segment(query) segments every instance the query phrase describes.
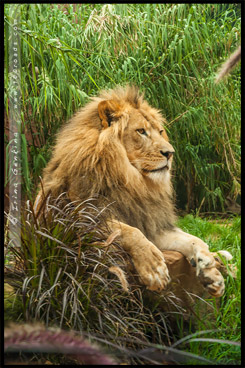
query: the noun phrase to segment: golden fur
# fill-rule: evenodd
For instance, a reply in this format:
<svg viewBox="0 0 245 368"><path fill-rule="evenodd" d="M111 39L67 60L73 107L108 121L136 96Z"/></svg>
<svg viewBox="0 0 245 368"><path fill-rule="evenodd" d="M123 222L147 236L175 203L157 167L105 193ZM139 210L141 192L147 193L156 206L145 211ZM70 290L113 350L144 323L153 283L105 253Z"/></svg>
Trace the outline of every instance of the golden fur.
<svg viewBox="0 0 245 368"><path fill-rule="evenodd" d="M43 173L44 193L51 192L53 196L57 196L61 193L67 191L72 199L79 199L83 200L98 194L102 196L98 200L104 203L114 203L112 208L117 219L130 225L138 228L151 240L152 234L162 229L172 227L175 219L172 198L172 189L169 177L164 181L165 173L151 173L156 176L159 174L161 180L151 180L147 174L136 169L137 164L150 170L154 168L166 158L157 152L159 148L153 149L154 137L147 137L151 145L144 144L144 137L138 137L143 142L137 142L134 136L136 128L141 129L147 124L157 131L160 139L160 132L167 141L167 136L162 126L165 121L159 112L146 102L135 87L120 88L103 92L77 113L58 135L55 149L51 160ZM112 121L110 126L103 126L98 107L101 102L103 112L107 107L102 103L109 100L113 103L111 117ZM138 147L136 158L135 146L143 143L143 147Z"/></svg>
<svg viewBox="0 0 245 368"><path fill-rule="evenodd" d="M43 197L50 193L55 197L66 191L71 200L85 200L91 197L98 196L99 205L104 206L110 203L114 217L108 221L111 231L119 233L121 246L131 255L133 262L142 282L151 290L161 291L170 280L162 251L167 249L181 252L196 269L197 276L213 296L221 296L224 291L224 281L222 276L215 266L215 259L208 249L208 245L198 238L184 232L174 226L175 219L170 172L174 150L163 127L165 120L157 109L150 106L136 88L128 86L102 92L99 96L95 97L66 124L57 136L57 142L51 159L43 174L43 184L44 194L40 190L34 206L35 211L39 212Z"/></svg>

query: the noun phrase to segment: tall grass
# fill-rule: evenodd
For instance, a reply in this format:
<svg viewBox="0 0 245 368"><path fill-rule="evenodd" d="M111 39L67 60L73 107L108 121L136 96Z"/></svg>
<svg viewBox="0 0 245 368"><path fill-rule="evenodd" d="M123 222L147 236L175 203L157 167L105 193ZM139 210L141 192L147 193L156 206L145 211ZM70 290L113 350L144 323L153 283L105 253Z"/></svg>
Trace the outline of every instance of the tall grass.
<svg viewBox="0 0 245 368"><path fill-rule="evenodd" d="M228 79L217 86L214 82L215 73L220 65L240 42L241 9L239 4L37 4L22 4L21 28L20 33L22 41L22 125L25 136L22 141L25 162L23 175L24 191L34 193L41 173L50 156L55 135L60 126L81 106L88 102L88 96L97 94L98 90L125 83L133 83L139 86L151 103L162 110L168 121L167 129L175 150L174 183L177 194L178 204L188 210L196 208L204 211L223 210L226 195L236 199L240 193L240 72L238 67ZM8 49L9 3L5 7L5 60L7 61ZM5 103L7 116L8 88L8 71L5 67Z"/></svg>

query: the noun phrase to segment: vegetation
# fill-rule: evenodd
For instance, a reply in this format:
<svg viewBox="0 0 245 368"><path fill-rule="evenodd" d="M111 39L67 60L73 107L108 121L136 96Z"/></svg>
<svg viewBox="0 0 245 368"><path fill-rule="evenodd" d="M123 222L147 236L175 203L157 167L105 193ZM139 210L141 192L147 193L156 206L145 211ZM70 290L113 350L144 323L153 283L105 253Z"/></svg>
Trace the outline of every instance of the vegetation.
<svg viewBox="0 0 245 368"><path fill-rule="evenodd" d="M206 301L196 299L194 310L185 311L169 287L160 294L148 291L140 283L132 268L130 258L117 241L115 233L108 237L104 220L108 208L104 211L96 207L96 199L91 199L83 203L69 203L64 206L65 197L61 196L58 200L48 202L44 222L37 221L29 201L21 226L21 248L8 245L6 251L9 257L5 269L5 281L7 285L5 300L5 320L22 322L42 321L47 326L55 326L67 330L75 330L87 335L92 342L97 341L108 349L109 353L121 362L133 364L159 363L164 361L182 364L200 364L204 363L235 364L240 362L240 325L241 321L240 302L240 230L241 222L239 217L231 219L227 223L217 224L191 216L181 219L179 223L183 229L201 237L210 244L212 250L229 249L233 255L237 270L233 270L228 266L228 274L226 278L226 290L220 304L212 297ZM167 310L165 304L174 307ZM207 303L204 322L203 315Z"/></svg>
<svg viewBox="0 0 245 368"><path fill-rule="evenodd" d="M230 268L226 277L226 292L218 304L214 298L196 303L195 310L189 312L192 318L186 320L181 308L168 290L160 295L144 290L130 266L130 259L117 242L115 237L108 235L104 221L104 210L96 207L96 199L89 199L85 203L64 204L65 198L50 202L44 223L38 222L33 212L32 205L43 168L49 160L57 131L73 114L101 89L127 83L137 84L152 105L162 110L168 121L167 130L176 151L173 174L174 185L177 195L177 205L188 210L196 209L198 214L204 211L224 211L226 196L239 200L240 192L240 68L219 85L214 84L215 73L222 63L240 42L241 9L239 4L19 4L22 10L20 34L22 42L21 68L22 108L22 191L28 199L21 223L21 248L11 247L8 236L8 219L6 219L5 248L6 279L5 312L6 321L42 321L48 326L56 326L81 332L91 341L101 343L119 362L137 364L172 362L180 364L239 364L241 354L239 345L241 325L240 291L241 287L240 238L241 218L233 217L221 222L189 215L179 220L179 226L184 230L200 237L210 245L212 251L227 249L232 253L235 270ZM5 87L5 122L6 164L8 160L9 69L4 69ZM5 65L8 65L9 51L8 36L10 20L9 10L10 4L5 4ZM168 314L162 307L164 302L174 304L177 312ZM207 303L211 311L203 318L200 312L202 305ZM6 165L5 186L7 187L9 179ZM50 357L52 363L58 358Z"/></svg>
<svg viewBox="0 0 245 368"><path fill-rule="evenodd" d="M134 83L142 89L150 103L162 110L168 121L167 129L176 151L174 173L174 183L177 193L178 205L188 210L198 208L203 211L224 210L224 199L228 196L239 201L240 189L240 71L238 67L227 80L218 85L214 85L214 77L219 67L240 42L241 9L239 4L45 4L22 4L21 27L20 32L22 43L21 73L22 77L22 131L26 138L22 140L23 150L23 192L34 195L43 168L49 159L57 129L88 101L88 97L97 94L100 89L113 87L117 84ZM5 7L5 59L8 66L8 49L9 3ZM6 113L8 117L8 69L5 67L5 99Z"/></svg>

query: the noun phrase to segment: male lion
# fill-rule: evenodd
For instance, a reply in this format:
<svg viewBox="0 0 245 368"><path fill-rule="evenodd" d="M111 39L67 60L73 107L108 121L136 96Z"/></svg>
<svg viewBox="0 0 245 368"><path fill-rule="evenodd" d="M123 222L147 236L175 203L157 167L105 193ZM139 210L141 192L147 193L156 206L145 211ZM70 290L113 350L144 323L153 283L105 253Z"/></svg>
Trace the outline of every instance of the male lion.
<svg viewBox="0 0 245 368"><path fill-rule="evenodd" d="M65 125L58 135L52 158L43 173L43 189L44 193L40 190L33 209L38 212L44 196L50 193L55 197L62 193L67 192L71 200L84 200L95 195L99 195L100 204L112 203L113 215L113 220L107 220L111 231L120 231L120 243L130 255L142 282L151 290L161 291L170 281L168 270L161 250L174 250L182 253L196 269L196 274L209 293L217 297L222 295L224 291L224 281L222 276L215 266L215 259L208 249L208 245L198 238L182 231L174 225L175 220L170 173L174 150L169 141L163 125L165 121L159 111L149 105L140 94L137 88L128 86L102 92L99 97L95 97L71 119L69 123Z"/></svg>

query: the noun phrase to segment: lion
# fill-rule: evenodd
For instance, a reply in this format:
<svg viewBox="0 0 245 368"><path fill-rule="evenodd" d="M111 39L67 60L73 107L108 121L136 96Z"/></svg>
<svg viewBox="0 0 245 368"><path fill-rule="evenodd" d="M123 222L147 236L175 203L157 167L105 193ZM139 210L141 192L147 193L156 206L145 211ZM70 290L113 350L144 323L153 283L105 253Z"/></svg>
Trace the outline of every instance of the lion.
<svg viewBox="0 0 245 368"><path fill-rule="evenodd" d="M215 267L216 263L214 256L210 253L208 245L199 238L189 234L176 227L175 223L176 219L171 180L171 167L175 150L169 140L164 126L167 122L158 109L150 106L137 87L128 85L102 91L97 97L93 97L90 102L73 116L57 135L57 141L50 161L43 172L42 189L38 193L33 209L38 212L45 196L49 193L55 197L64 192L68 193L69 199L73 201L78 199L82 201L97 195L100 205L111 203L113 218L108 219L108 226L112 232L118 231L120 244L130 256L141 281L150 290L161 292L170 281L169 274L162 251L171 250L182 253L196 270L196 275L211 295L218 297L224 293L224 280L221 274Z"/></svg>

